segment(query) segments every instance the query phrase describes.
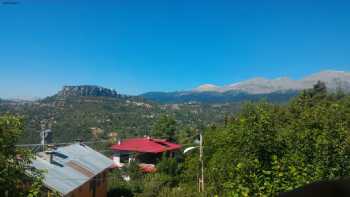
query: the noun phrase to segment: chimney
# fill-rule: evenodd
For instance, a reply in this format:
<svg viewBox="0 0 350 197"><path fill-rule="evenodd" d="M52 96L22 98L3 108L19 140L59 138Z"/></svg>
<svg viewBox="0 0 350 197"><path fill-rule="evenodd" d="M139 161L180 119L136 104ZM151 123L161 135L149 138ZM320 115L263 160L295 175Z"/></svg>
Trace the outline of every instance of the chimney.
<svg viewBox="0 0 350 197"><path fill-rule="evenodd" d="M54 152L52 151L48 151L48 153L50 156L50 162L52 165L53 161L53 156Z"/></svg>
<svg viewBox="0 0 350 197"><path fill-rule="evenodd" d="M83 142L84 141L79 138L78 137L75 141L75 142L80 144L80 145L84 146Z"/></svg>
<svg viewBox="0 0 350 197"><path fill-rule="evenodd" d="M54 155L56 147L53 145L48 145L48 151L44 152L50 156L50 159L49 160L51 164L53 163Z"/></svg>

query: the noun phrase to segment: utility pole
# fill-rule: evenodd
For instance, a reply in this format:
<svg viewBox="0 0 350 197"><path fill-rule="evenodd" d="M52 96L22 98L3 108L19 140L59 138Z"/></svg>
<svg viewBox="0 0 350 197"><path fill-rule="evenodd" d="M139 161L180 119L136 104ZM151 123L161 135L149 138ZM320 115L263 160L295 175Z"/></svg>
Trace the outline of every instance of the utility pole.
<svg viewBox="0 0 350 197"><path fill-rule="evenodd" d="M52 140L50 139L46 139L51 137L51 129L47 129L43 128L41 132L40 131L41 143L42 151L45 151L45 140L47 140L48 144L53 142L50 141Z"/></svg>
<svg viewBox="0 0 350 197"><path fill-rule="evenodd" d="M199 161L201 166L199 171L197 168L197 178L198 192L203 192L203 197L204 195L205 188L204 174L204 164L203 153L204 155L203 148L203 136L202 132L198 132L198 129L197 131L199 134L199 146L195 146L189 147L184 150L184 154L185 154L189 151L194 149L199 148Z"/></svg>
<svg viewBox="0 0 350 197"><path fill-rule="evenodd" d="M199 149L200 155L201 171L201 176L199 182L199 188L200 192L204 192L204 169L203 154L203 137L201 132L200 134L200 151Z"/></svg>

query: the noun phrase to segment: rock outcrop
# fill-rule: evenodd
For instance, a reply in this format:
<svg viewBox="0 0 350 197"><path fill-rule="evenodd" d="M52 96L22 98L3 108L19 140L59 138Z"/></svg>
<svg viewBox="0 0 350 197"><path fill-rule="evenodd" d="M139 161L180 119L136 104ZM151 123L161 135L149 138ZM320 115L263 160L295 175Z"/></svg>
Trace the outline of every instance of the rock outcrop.
<svg viewBox="0 0 350 197"><path fill-rule="evenodd" d="M118 97L119 95L115 90L92 85L80 85L78 86L64 86L62 90L57 93L57 96L62 97L68 97L85 96L100 97L98 96L109 97Z"/></svg>

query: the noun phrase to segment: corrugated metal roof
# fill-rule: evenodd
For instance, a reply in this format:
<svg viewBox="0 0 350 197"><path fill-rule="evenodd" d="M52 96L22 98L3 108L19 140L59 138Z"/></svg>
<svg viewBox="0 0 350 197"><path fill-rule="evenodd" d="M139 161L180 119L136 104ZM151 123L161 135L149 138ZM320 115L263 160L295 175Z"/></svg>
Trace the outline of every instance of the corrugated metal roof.
<svg viewBox="0 0 350 197"><path fill-rule="evenodd" d="M45 171L44 176L44 183L48 188L53 189L65 195L76 189L94 176L98 174L113 164L113 161L107 157L87 146L77 143L64 147L60 147L55 150L56 153L53 158L54 162L50 163L49 157L45 157L42 152L41 155L43 156L36 156L36 159L32 161L33 166L38 169Z"/></svg>

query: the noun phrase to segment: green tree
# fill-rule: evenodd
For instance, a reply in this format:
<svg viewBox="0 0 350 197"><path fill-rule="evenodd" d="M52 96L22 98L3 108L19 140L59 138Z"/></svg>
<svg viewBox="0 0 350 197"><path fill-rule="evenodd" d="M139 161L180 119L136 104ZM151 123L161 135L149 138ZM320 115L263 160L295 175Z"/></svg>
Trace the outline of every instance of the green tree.
<svg viewBox="0 0 350 197"><path fill-rule="evenodd" d="M327 92L327 88L324 82L320 81L317 81L317 82L313 87L314 92L319 93L325 93Z"/></svg>
<svg viewBox="0 0 350 197"><path fill-rule="evenodd" d="M170 141L175 141L176 123L175 119L169 116L164 115L163 114L153 126L152 136L159 138L166 139Z"/></svg>
<svg viewBox="0 0 350 197"><path fill-rule="evenodd" d="M108 174L108 195L106 195L110 197L119 196L130 197L134 196L133 193L132 188L130 184L130 182L125 181L122 176L122 171L120 170L114 170L109 173Z"/></svg>
<svg viewBox="0 0 350 197"><path fill-rule="evenodd" d="M209 128L205 131L204 142L204 154L206 189L209 196L217 195L224 196L274 196L280 192L290 190L311 182L322 180L333 180L350 175L350 96L335 97L327 93L321 85L310 90L305 91L287 105L275 105L266 103L246 104L238 115L224 126L220 126ZM198 172L198 155L187 158L185 164L185 171L183 175L183 183L193 184Z"/></svg>
<svg viewBox="0 0 350 197"><path fill-rule="evenodd" d="M176 141L181 144L184 145L192 144L198 136L198 132L195 128L187 126L188 127L184 127L177 130L176 135Z"/></svg>
<svg viewBox="0 0 350 197"><path fill-rule="evenodd" d="M41 173L30 167L31 160L33 156L30 151L24 149L20 149L15 146L22 132L22 124L20 119L16 117L8 115L0 116L0 147L1 145L0 154L0 196L35 196L39 195L41 184L41 180L42 178Z"/></svg>

